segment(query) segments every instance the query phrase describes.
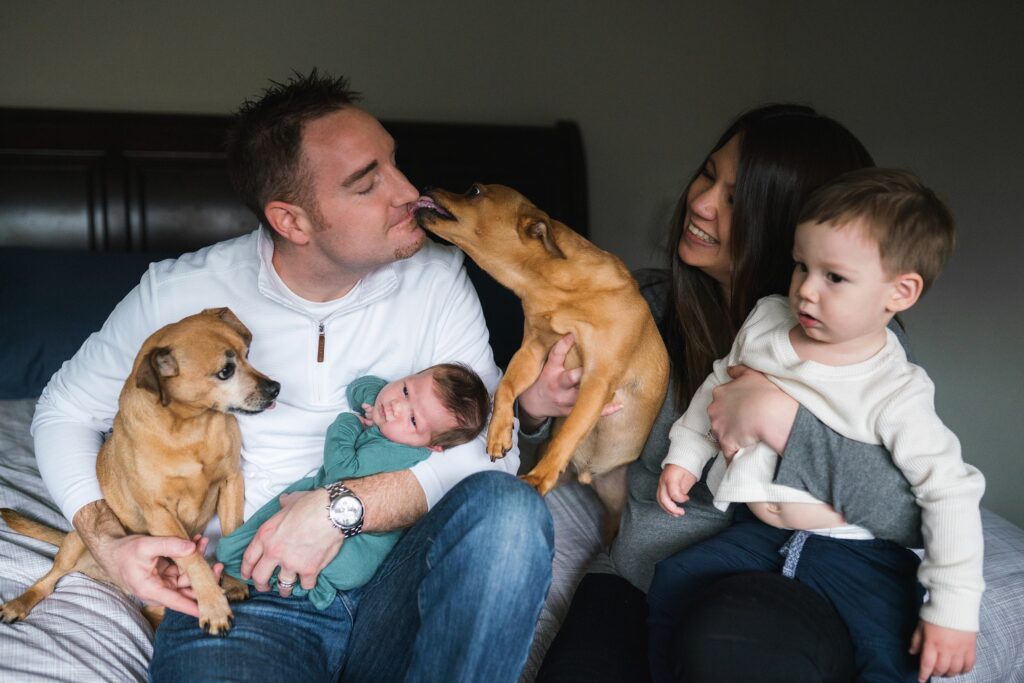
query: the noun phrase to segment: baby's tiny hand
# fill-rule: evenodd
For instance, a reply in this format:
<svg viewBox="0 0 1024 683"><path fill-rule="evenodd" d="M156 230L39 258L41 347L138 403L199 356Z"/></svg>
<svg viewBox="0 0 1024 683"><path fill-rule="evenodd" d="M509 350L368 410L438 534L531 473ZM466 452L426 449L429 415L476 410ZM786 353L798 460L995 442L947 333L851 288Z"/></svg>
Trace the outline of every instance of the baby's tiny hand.
<svg viewBox="0 0 1024 683"><path fill-rule="evenodd" d="M921 620L913 633L909 654L921 654L918 681L924 683L931 676L953 676L969 672L975 666L977 633L943 627Z"/></svg>
<svg viewBox="0 0 1024 683"><path fill-rule="evenodd" d="M689 500L689 491L697 481L697 477L681 466L669 464L664 466L658 483L657 497L659 504L666 512L676 517L686 514L682 504Z"/></svg>
<svg viewBox="0 0 1024 683"><path fill-rule="evenodd" d="M354 413L364 427L370 427L374 425L373 417L374 407L365 402L360 405L363 413L355 412Z"/></svg>

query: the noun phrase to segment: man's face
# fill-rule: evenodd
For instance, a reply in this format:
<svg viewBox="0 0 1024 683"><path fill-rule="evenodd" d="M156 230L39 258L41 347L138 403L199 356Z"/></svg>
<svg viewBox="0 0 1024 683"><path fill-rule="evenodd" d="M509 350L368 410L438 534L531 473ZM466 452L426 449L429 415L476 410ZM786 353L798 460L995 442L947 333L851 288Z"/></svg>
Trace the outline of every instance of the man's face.
<svg viewBox="0 0 1024 683"><path fill-rule="evenodd" d="M335 267L348 276L361 277L381 265L412 256L424 244L425 234L414 219L410 206L420 195L395 165L395 142L375 118L357 108L349 107L310 122L304 129L302 148L302 167L312 183L315 205L307 211L314 228L309 234L310 244L319 261Z"/></svg>
<svg viewBox="0 0 1024 683"><path fill-rule="evenodd" d="M381 389L372 408L366 411L366 417L372 421L386 438L392 441L412 446L427 447L436 435L457 427L457 421L437 396L432 375L424 372L391 382ZM433 446L432 450L441 450Z"/></svg>

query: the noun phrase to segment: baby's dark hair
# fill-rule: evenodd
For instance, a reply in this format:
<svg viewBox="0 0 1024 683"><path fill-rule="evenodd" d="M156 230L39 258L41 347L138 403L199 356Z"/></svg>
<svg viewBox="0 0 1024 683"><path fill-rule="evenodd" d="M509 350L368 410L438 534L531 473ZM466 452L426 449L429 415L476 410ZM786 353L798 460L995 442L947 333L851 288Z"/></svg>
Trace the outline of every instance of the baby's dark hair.
<svg viewBox="0 0 1024 683"><path fill-rule="evenodd" d="M433 436L430 446L448 448L469 442L478 436L486 426L490 410L490 398L484 383L474 371L465 365L456 363L445 363L432 366L423 371L430 374L434 381L435 392L442 403L456 418L457 426Z"/></svg>

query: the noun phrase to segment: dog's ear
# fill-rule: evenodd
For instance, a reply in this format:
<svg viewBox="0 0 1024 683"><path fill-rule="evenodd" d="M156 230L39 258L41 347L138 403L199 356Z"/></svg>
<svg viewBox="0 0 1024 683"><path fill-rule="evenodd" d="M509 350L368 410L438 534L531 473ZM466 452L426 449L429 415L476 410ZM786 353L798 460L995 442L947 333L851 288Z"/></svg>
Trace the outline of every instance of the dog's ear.
<svg viewBox="0 0 1024 683"><path fill-rule="evenodd" d="M201 313L215 316L224 322L241 336L248 347L251 343L252 335L250 331L237 317L230 308L222 307L223 308L205 309Z"/></svg>
<svg viewBox="0 0 1024 683"><path fill-rule="evenodd" d="M539 211L535 212L529 212L520 216L520 226L524 234L531 238L540 240L547 251L556 258L565 259L566 257L555 241L553 237L550 225L551 221L546 215Z"/></svg>
<svg viewBox="0 0 1024 683"><path fill-rule="evenodd" d="M163 382L165 378L178 375L178 366L170 347L158 347L151 351L144 362L140 365L136 378L136 386L154 393L158 395L162 406L167 406L171 400L164 389Z"/></svg>

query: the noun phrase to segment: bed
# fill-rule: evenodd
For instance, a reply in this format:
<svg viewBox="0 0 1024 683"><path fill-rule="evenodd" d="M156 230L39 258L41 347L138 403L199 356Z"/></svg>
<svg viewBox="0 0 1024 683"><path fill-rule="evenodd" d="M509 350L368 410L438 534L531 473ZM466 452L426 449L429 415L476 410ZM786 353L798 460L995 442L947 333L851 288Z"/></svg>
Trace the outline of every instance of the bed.
<svg viewBox="0 0 1024 683"><path fill-rule="evenodd" d="M222 139L226 117L0 109L0 427L0 507L11 507L53 526L69 527L49 498L37 469L28 430L36 398L50 376L102 322L119 299L135 285L148 263L252 230L255 220L233 195L223 169ZM583 233L587 232L587 188L581 134L573 122L557 122L549 126L491 126L385 121L398 143L402 166L413 183L459 189L476 180L514 185L548 212ZM145 680L152 633L133 602L114 589L73 574L21 624L0 626L0 680L34 681ZM985 515L987 591L983 607L978 666L960 681L1024 681L1024 531L986 510ZM48 569L55 548L13 533L0 523L0 602L14 597ZM518 346L522 328L521 310L515 298L467 260L467 267L480 295L497 360L503 365ZM529 681L566 610L572 591L552 594L543 614L524 679ZM574 486L548 501L554 515L564 520L597 516L600 506L588 491ZM559 541L556 572L581 565L575 538L567 534Z"/></svg>

